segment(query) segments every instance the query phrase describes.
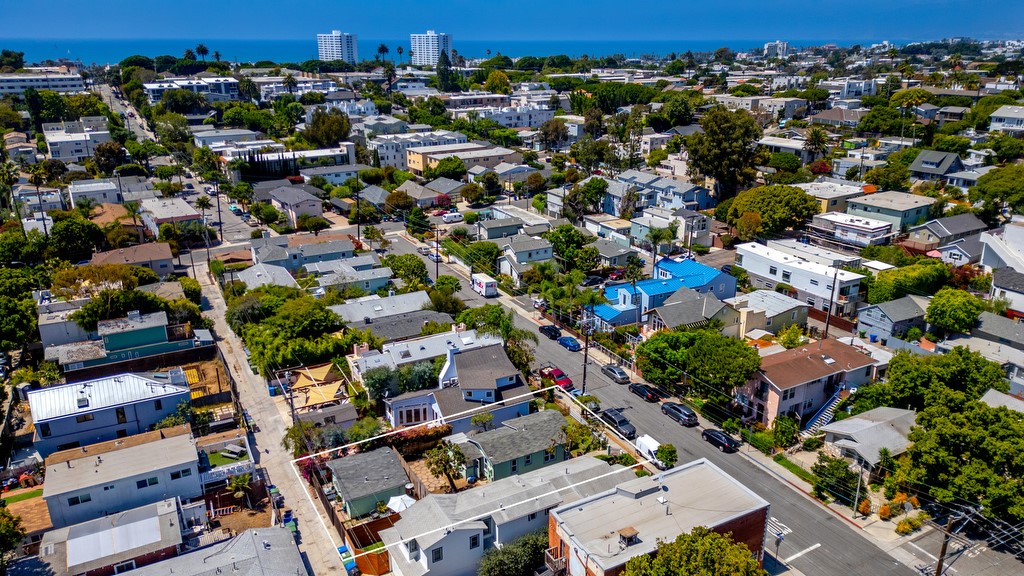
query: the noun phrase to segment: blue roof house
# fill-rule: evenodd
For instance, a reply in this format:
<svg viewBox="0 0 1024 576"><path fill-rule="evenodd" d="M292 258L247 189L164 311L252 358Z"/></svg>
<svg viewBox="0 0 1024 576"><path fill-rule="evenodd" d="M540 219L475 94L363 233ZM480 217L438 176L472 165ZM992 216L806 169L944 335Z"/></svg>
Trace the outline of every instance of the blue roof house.
<svg viewBox="0 0 1024 576"><path fill-rule="evenodd" d="M634 288L630 282L607 287L604 294L610 303L596 306L594 312L598 322L597 328L603 330L609 330L619 326L637 322L637 306L639 301L640 317L642 321L650 309L660 306L674 293L685 285L683 281L675 278L665 279L654 278L637 282Z"/></svg>
<svg viewBox="0 0 1024 576"><path fill-rule="evenodd" d="M677 260L664 258L655 263L653 278L658 279L678 279L682 281L684 286L700 293L711 293L720 300L734 297L736 293L736 278L730 275L691 259Z"/></svg>

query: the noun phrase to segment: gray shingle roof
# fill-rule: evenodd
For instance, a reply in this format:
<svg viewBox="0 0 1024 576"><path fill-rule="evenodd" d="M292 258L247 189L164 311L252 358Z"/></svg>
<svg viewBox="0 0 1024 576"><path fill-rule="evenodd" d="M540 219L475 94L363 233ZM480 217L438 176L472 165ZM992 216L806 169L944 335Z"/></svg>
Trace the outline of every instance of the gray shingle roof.
<svg viewBox="0 0 1024 576"><path fill-rule="evenodd" d="M972 213L966 213L929 221L918 228L926 228L941 239L967 234L972 232L979 233L988 227Z"/></svg>
<svg viewBox="0 0 1024 576"><path fill-rule="evenodd" d="M420 335L424 324L428 322L450 323L454 320L450 315L430 310L417 310L404 314L385 318L374 322L368 326L372 333L388 342L406 339Z"/></svg>
<svg viewBox="0 0 1024 576"><path fill-rule="evenodd" d="M898 322L923 317L927 308L927 299L918 296L908 295L898 299L878 304L879 309L893 322Z"/></svg>
<svg viewBox="0 0 1024 576"><path fill-rule="evenodd" d="M197 551L132 570L132 575L145 576L207 576L219 573L241 576L282 576L305 573L303 562L295 543L295 536L287 529L280 527L265 527L246 531L231 539Z"/></svg>
<svg viewBox="0 0 1024 576"><path fill-rule="evenodd" d="M450 194L466 184L444 177L440 177L426 184L425 187L439 194Z"/></svg>
<svg viewBox="0 0 1024 576"><path fill-rule="evenodd" d="M486 220L479 223L482 228L487 230L496 229L507 227L513 227L520 228L524 223L520 218L502 218L500 219Z"/></svg>
<svg viewBox="0 0 1024 576"><path fill-rule="evenodd" d="M991 407L995 408L1001 406L1014 411L1024 413L1024 401L1016 397L991 389L981 397L980 401Z"/></svg>
<svg viewBox="0 0 1024 576"><path fill-rule="evenodd" d="M937 250L942 251L949 251L957 247L962 251L972 260L981 256L984 246L981 240L981 234L974 235L958 239Z"/></svg>
<svg viewBox="0 0 1024 576"><path fill-rule="evenodd" d="M998 288L1002 288L1016 292L1020 292L1024 293L1024 274L1018 272L1012 268L1008 267L993 270L993 285Z"/></svg>
<svg viewBox="0 0 1024 576"><path fill-rule="evenodd" d="M909 167L911 173L916 172L937 175L943 175L955 170L962 168L962 163L956 153L931 150L922 150ZM937 166L926 165L926 163L931 164L935 164Z"/></svg>
<svg viewBox="0 0 1024 576"><path fill-rule="evenodd" d="M915 421L915 412L896 408L880 407L824 426L820 429L827 433L832 433L847 437L837 441L836 445L856 451L861 457L872 465L879 463L879 451L883 448L887 448L893 457L902 454L910 444L907 436Z"/></svg>
<svg viewBox="0 0 1024 576"><path fill-rule="evenodd" d="M994 341L1004 341L1019 348L1024 345L1024 324L1014 320L988 312L982 312L971 335Z"/></svg>
<svg viewBox="0 0 1024 576"><path fill-rule="evenodd" d="M518 234L504 239L503 246L512 248L513 251L518 252L527 251L548 249L552 247L550 242L541 238L536 238L522 234Z"/></svg>
<svg viewBox="0 0 1024 576"><path fill-rule="evenodd" d="M293 205L302 202L310 201L319 202L318 198L296 186L290 187L281 187L271 190L269 194L271 198L285 205Z"/></svg>
<svg viewBox="0 0 1024 576"><path fill-rule="evenodd" d="M455 364L461 388L468 389L497 389L497 380L507 378L511 376L518 379L519 373L508 357L501 345L491 345L459 353L455 357Z"/></svg>
<svg viewBox="0 0 1024 576"><path fill-rule="evenodd" d="M684 286L666 300L665 304L654 310L670 328L700 324L717 314L726 305L713 295L699 293Z"/></svg>
<svg viewBox="0 0 1024 576"><path fill-rule="evenodd" d="M398 454L391 448L381 448L366 452L362 452L342 458L331 460L328 464L333 474L333 482L341 497L346 500L354 500L372 495L379 492L385 492L404 486L409 480L399 460Z"/></svg>
<svg viewBox="0 0 1024 576"><path fill-rule="evenodd" d="M545 410L524 416L507 420L498 428L472 435L471 439L479 444L487 458L494 464L505 462L547 449L557 442L566 423L565 417L558 410Z"/></svg>

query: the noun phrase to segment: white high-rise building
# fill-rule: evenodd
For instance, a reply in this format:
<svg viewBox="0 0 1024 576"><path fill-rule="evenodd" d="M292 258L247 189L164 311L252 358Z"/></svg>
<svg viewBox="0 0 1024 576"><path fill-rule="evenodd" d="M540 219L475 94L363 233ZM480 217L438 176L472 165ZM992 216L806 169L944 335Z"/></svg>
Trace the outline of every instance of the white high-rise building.
<svg viewBox="0 0 1024 576"><path fill-rule="evenodd" d="M442 51L446 53L450 61L452 57L452 40L450 35L445 33L437 33L433 30L429 30L424 34L410 34L410 46L411 64L419 66L435 66Z"/></svg>
<svg viewBox="0 0 1024 576"><path fill-rule="evenodd" d="M317 39L319 56L319 60L324 61L342 60L349 63L354 64L358 61L357 36L353 34L343 33L337 29L328 34L318 34Z"/></svg>
<svg viewBox="0 0 1024 576"><path fill-rule="evenodd" d="M787 56L789 48L787 41L777 41L765 43L764 48L764 58L784 58Z"/></svg>

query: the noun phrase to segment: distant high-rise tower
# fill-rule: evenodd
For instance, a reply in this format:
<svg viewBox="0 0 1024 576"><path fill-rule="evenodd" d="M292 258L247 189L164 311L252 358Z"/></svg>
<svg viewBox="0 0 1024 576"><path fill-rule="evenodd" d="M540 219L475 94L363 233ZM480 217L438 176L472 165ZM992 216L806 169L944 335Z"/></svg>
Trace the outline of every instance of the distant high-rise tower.
<svg viewBox="0 0 1024 576"><path fill-rule="evenodd" d="M788 42L778 40L774 42L769 42L764 45L764 54L765 58L786 58L789 50Z"/></svg>
<svg viewBox="0 0 1024 576"><path fill-rule="evenodd" d="M410 44L411 64L419 66L435 66L441 53L445 51L450 61L452 56L452 40L450 35L445 33L437 33L433 30L429 30L424 34L410 34Z"/></svg>
<svg viewBox="0 0 1024 576"><path fill-rule="evenodd" d="M319 56L319 60L324 61L342 60L349 63L354 64L358 62L357 36L353 34L343 33L337 29L328 34L317 34L317 40Z"/></svg>

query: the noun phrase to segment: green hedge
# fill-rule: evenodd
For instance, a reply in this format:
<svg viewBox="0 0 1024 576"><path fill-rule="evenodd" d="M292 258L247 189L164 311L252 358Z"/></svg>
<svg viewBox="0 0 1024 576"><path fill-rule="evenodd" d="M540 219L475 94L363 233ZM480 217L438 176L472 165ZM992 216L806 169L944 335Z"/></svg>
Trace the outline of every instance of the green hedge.
<svg viewBox="0 0 1024 576"><path fill-rule="evenodd" d="M743 430L741 434L744 440L748 442L752 446L767 455L772 455L775 451L775 442L774 435L769 432L764 431L760 432L755 432L748 430Z"/></svg>

